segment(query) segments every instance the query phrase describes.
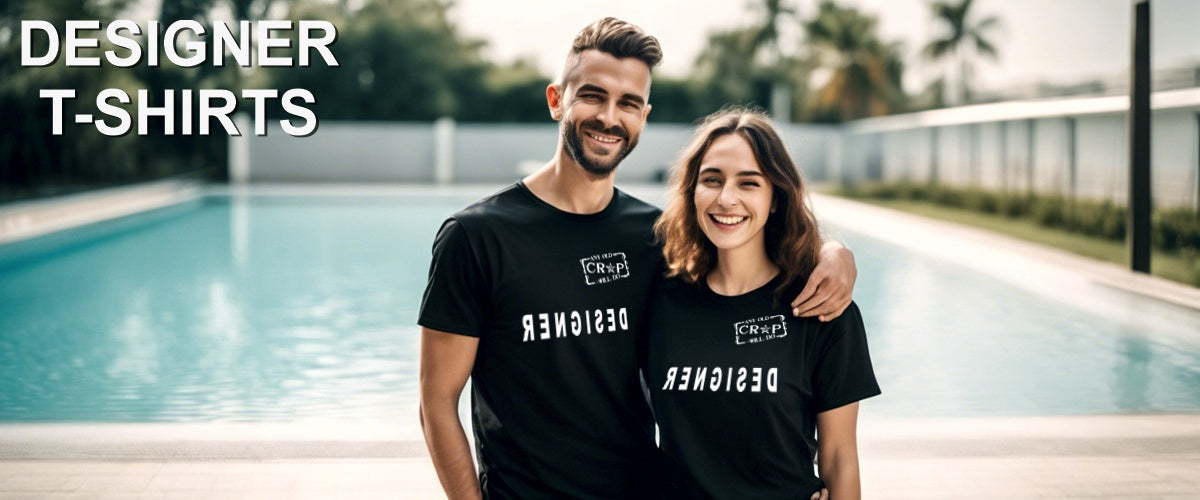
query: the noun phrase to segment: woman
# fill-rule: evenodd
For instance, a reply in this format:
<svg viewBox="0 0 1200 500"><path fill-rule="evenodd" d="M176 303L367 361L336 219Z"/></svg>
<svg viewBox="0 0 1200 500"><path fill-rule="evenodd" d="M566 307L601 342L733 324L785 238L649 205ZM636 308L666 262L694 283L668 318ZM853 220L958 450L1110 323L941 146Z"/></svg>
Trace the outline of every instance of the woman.
<svg viewBox="0 0 1200 500"><path fill-rule="evenodd" d="M861 315L853 303L839 318L827 323L791 315L784 298L795 296L816 264L821 243L816 221L807 205L802 179L778 134L764 114L733 108L707 117L673 172L673 196L654 230L663 244L668 273L651 309L647 375L666 462L668 496L692 498L806 498L826 485L832 499L860 497L856 442L857 401L880 393L871 367ZM814 454L818 461L819 477L812 471Z"/></svg>

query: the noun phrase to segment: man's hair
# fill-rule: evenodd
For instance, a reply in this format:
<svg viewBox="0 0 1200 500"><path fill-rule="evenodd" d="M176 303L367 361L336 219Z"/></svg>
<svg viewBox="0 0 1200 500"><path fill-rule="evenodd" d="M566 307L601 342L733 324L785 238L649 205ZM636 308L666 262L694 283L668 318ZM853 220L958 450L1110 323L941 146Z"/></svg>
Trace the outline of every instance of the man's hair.
<svg viewBox="0 0 1200 500"><path fill-rule="evenodd" d="M584 51L594 49L611 55L619 59L632 57L644 62L651 70L660 63L662 58L661 46L656 38L646 33L637 26L612 17L606 17L590 24L578 33L573 41L568 61Z"/></svg>

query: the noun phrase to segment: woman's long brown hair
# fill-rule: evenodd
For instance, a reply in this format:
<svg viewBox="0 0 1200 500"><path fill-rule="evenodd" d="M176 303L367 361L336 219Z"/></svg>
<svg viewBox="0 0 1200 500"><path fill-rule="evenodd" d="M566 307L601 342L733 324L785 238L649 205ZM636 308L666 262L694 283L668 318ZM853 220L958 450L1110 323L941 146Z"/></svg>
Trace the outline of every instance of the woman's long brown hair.
<svg viewBox="0 0 1200 500"><path fill-rule="evenodd" d="M690 283L696 283L716 267L717 249L700 229L694 202L696 184L702 160L714 141L719 137L736 134L749 144L756 160L773 190L773 210L764 226L767 256L780 268L784 279L776 290L776 299L789 288L806 280L817 264L822 243L817 222L809 206L803 180L783 141L766 115L760 112L738 107L724 109L706 117L699 126L691 143L683 152L671 170L671 193L666 208L654 228L657 240L662 243L668 277L678 276Z"/></svg>

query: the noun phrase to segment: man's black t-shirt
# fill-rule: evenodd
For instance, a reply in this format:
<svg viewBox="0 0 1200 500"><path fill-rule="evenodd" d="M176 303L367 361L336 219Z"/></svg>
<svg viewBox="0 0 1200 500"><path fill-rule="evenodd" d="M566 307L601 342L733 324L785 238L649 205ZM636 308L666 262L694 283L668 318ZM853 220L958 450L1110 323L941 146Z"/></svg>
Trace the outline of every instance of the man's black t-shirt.
<svg viewBox="0 0 1200 500"><path fill-rule="evenodd" d="M583 215L564 212L539 199L520 182L474 204L445 221L435 240L429 278L418 322L427 328L480 338L472 376L473 422L482 487L489 498L637 498L655 493L647 489L658 483L652 418L639 377L636 351L652 286L661 274L661 256L653 240L652 226L661 211L616 189L611 203L601 212Z"/></svg>
<svg viewBox="0 0 1200 500"><path fill-rule="evenodd" d="M786 299L772 303L779 276L764 286L740 296L720 296L703 285L691 285L677 279L664 280L654 298L649 320L649 342L647 375L664 455L667 496L679 498L805 498L822 487L812 465L817 448L815 430L817 414L881 393L871 366L862 319L853 302L840 317L828 323L791 316ZM795 297L791 290L783 296Z"/></svg>

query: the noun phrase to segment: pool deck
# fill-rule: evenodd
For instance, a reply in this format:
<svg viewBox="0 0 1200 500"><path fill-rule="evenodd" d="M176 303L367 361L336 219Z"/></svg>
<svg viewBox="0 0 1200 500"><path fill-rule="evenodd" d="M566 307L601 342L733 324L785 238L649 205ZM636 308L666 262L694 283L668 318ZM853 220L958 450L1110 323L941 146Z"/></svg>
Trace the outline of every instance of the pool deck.
<svg viewBox="0 0 1200 500"><path fill-rule="evenodd" d="M195 198L203 194L205 188L196 182L166 180L127 186L110 188L47 199L18 202L0 206L0 244L31 238L79 226L168 206Z"/></svg>
<svg viewBox="0 0 1200 500"><path fill-rule="evenodd" d="M321 427L287 424L93 424L0 425L0 498L356 498L439 498L441 491L423 444L398 426L329 424ZM1200 416L1179 414L935 419L880 419L865 413L860 424L860 457L864 498L1188 498L1200 496Z"/></svg>
<svg viewBox="0 0 1200 500"><path fill-rule="evenodd" d="M812 198L814 210L822 223L829 222L902 246L919 250L990 275L1035 293L1061 296L1073 291L1073 287L1104 287L1122 290L1189 309L1200 310L1200 289L1147 274L1133 272L1124 266L1085 257L1069 252L965 225L927 218L834 196L813 193ZM1063 289L1047 286L1051 280Z"/></svg>
<svg viewBox="0 0 1200 500"><path fill-rule="evenodd" d="M0 424L0 498L438 498L443 496L414 422L360 424L342 423L295 424ZM889 419L872 414L865 405L859 431L863 490L865 498L1200 498L1200 414L1113 415L923 419ZM1131 272L1121 268L994 234L826 196L814 195L814 205L822 219L909 246L919 245L959 264L972 265L1044 294L1048 275L1067 288L1075 286L1118 288L1187 308L1200 309L1200 290ZM72 225L73 211L58 203L35 203L0 211L0 241ZM90 213L123 213L140 202L128 190L110 206L95 196L77 198L71 203L86 203ZM180 195L176 187L160 186L147 192L143 206L157 206ZM347 187L343 192L394 194L396 189ZM634 187L627 190L652 200L658 187ZM310 189L282 187L262 190L286 194ZM411 191L430 192L426 186ZM493 188L479 187L483 195Z"/></svg>

